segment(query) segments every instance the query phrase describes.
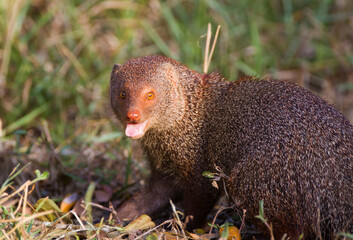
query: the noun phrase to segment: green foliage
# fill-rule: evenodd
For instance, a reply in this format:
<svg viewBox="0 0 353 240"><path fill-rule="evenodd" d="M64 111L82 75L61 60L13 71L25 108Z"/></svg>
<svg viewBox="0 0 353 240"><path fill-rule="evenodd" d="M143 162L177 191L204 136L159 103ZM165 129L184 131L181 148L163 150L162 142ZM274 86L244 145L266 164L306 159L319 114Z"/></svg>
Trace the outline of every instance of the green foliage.
<svg viewBox="0 0 353 240"><path fill-rule="evenodd" d="M20 165L19 163L13 170L8 177L1 186L0 191L0 193L3 193L7 187L12 185L12 180L23 171L23 169L27 167L30 163L28 163L28 164L21 168L22 169L17 170ZM37 178L36 180L42 180Z"/></svg>
<svg viewBox="0 0 353 240"><path fill-rule="evenodd" d="M87 217L91 223L93 219L92 216L92 206L90 204L92 201L93 196L95 188L96 188L96 184L93 182L91 182L88 187L86 192L84 200L85 200L87 215Z"/></svg>
<svg viewBox="0 0 353 240"><path fill-rule="evenodd" d="M256 216L256 218L260 219L263 223L267 223L267 219L265 218L264 211L264 203L262 199L259 203L259 215Z"/></svg>
<svg viewBox="0 0 353 240"><path fill-rule="evenodd" d="M60 143L68 138L75 138L72 134L77 128L86 124L88 120L108 118L109 100L108 87L111 68L114 63L123 63L127 58L151 54L162 54L176 59L198 71L202 71L205 37L208 22L212 24L214 30L219 23L222 27L219 40L209 71L219 71L230 80L235 80L242 74L262 76L268 74L276 75L279 70L294 69L304 70L318 78L337 75L342 68L348 69L353 63L352 44L345 40L350 36L343 33L351 15L352 3L348 1L345 6L340 6L333 0L296 1L288 0L254 1L206 0L178 1L104 1L100 0L86 1L43 1L16 0L3 2L0 7L0 32L4 33L0 41L0 114L5 136L17 129L38 125L37 119L47 119L54 143ZM351 84L343 83L343 89L352 89ZM112 136L104 136L108 139Z"/></svg>
<svg viewBox="0 0 353 240"><path fill-rule="evenodd" d="M255 216L256 218L260 219L262 223L266 226L270 234L271 240L272 240L276 239L274 237L272 223L271 223L265 218L264 209L264 201L262 200L260 200L259 205L259 215Z"/></svg>
<svg viewBox="0 0 353 240"><path fill-rule="evenodd" d="M208 171L206 171L202 173L202 176L209 178L214 178L215 176L215 174Z"/></svg>
<svg viewBox="0 0 353 240"><path fill-rule="evenodd" d="M348 239L353 239L353 234L347 233L338 233L338 236L344 237Z"/></svg>
<svg viewBox="0 0 353 240"><path fill-rule="evenodd" d="M42 173L38 170L35 170L36 178L36 179L32 181L34 182L46 180L49 176L49 172L46 171Z"/></svg>
<svg viewBox="0 0 353 240"><path fill-rule="evenodd" d="M229 223L227 222L222 226L224 229L221 234L220 238L223 240L226 240L228 238L229 234Z"/></svg>
<svg viewBox="0 0 353 240"><path fill-rule="evenodd" d="M45 146L62 159L62 164L69 168L84 168L77 161L80 152L93 146L98 153L106 154L102 160L117 160L117 154L127 149L127 154L120 156L120 161L128 160L119 194L133 184L133 165L143 171L133 158L130 143L111 121L112 115L109 111L109 77L113 63L122 63L129 58L152 54L162 54L176 59L193 69L202 73L207 24L211 22L214 32L217 25L221 25L221 30L209 71L220 71L228 80L235 81L239 76L246 75L283 77L285 72L291 72L290 80L300 82L303 75L321 82L328 80L334 85L339 93L353 90L353 53L353 38L351 28L353 1L315 0L310 1L302 0L253 0L219 0L161 1L155 0L127 1L93 0L88 1L74 0L51 1L39 0L2 0L0 5L0 152L3 139L15 139L16 160L20 162L30 153L35 142L23 143L29 132L28 128L48 124L47 132L41 132ZM108 183L116 176L116 169L102 169L98 167L94 173ZM12 186L13 180L24 169L17 166L1 187L0 194ZM40 232L31 219L25 225L25 231L35 238ZM265 218L262 200L258 217L265 224L272 235L272 226ZM14 209L1 206L1 218L6 219L13 215ZM224 176L206 171L203 176L219 181ZM36 177L31 183L48 178L48 173L36 171ZM95 184L90 184L86 196L87 203L91 201ZM80 176L65 172L75 182L85 182ZM28 235L15 229L16 238ZM353 239L351 234L343 233L339 236ZM116 149L103 147L103 143L113 145ZM0 227L15 228L15 224ZM92 218L89 207L88 217Z"/></svg>

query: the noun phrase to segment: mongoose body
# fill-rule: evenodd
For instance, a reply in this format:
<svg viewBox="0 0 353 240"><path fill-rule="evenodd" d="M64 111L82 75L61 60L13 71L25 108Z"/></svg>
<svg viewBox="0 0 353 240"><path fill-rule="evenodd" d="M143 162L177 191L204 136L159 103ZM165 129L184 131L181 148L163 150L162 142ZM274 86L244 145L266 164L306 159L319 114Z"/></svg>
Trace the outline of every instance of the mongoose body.
<svg viewBox="0 0 353 240"><path fill-rule="evenodd" d="M319 97L296 85L274 80L261 80L248 78L234 83L225 80L218 74L201 74L191 70L174 60L159 56L149 56L129 60L123 65L115 65L112 71L110 93L112 107L127 136L140 141L147 157L151 170L151 176L148 185L119 208L118 213L121 218L131 219L143 213L154 214L169 205L169 199L182 201L185 215L190 216L187 227L191 229L202 226L206 216L225 190L213 187L210 180L201 174L205 171L216 172L215 167L220 167L226 176L226 191L239 209L247 209L247 216L252 217L258 214L260 200L264 200L265 215L273 225L275 236L279 238L285 233L293 239L297 239L304 232L304 239L313 239L319 236L330 238L340 231L353 232L353 127L345 117Z"/></svg>

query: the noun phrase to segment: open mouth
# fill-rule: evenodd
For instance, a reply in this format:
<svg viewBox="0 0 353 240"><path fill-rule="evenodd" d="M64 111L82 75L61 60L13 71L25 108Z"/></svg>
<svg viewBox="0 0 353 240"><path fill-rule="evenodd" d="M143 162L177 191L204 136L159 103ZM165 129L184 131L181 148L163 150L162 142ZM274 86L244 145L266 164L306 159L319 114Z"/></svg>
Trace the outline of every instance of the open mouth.
<svg viewBox="0 0 353 240"><path fill-rule="evenodd" d="M131 138L133 139L137 139L143 136L144 135L147 123L147 120L143 122L131 123L127 123L127 125L125 131L126 136Z"/></svg>

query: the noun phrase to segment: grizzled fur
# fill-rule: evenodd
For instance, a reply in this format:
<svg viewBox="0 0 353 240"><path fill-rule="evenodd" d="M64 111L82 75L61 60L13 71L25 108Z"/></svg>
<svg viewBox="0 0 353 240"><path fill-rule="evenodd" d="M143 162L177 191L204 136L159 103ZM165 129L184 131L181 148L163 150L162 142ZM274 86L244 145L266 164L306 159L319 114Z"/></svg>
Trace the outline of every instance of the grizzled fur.
<svg viewBox="0 0 353 240"><path fill-rule="evenodd" d="M293 84L272 80L244 79L235 83L225 81L219 74L199 74L171 59L158 56L149 56L129 60L123 65L115 65L111 77L111 88L110 93L112 107L123 127L127 124L126 114L129 109L136 108L141 110L141 121L148 119L150 125L140 140L151 167L151 176L148 186L124 204L118 211L119 217L131 219L143 213L153 214L168 206L169 199L182 201L185 215L192 216L187 223L189 229L201 226L205 218L223 191L212 187L210 180L202 176L203 171L215 172L215 166L219 166L227 176L227 191L239 209L248 209L248 216L258 215L259 200L264 200L265 215L273 225L276 238L286 233L296 240L302 232L306 239L312 239L320 235L326 238L330 238L339 231L353 231L353 127L345 117L320 98L306 90ZM156 93L155 104L146 107L139 102L138 94L146 88L153 89ZM127 98L123 101L118 97L121 91L127 92Z"/></svg>

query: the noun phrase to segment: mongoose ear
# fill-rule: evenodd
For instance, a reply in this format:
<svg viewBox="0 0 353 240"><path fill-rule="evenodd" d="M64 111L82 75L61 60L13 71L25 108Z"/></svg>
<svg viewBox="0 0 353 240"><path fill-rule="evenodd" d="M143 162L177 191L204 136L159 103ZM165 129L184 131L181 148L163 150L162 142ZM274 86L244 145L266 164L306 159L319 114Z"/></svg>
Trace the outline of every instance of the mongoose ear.
<svg viewBox="0 0 353 240"><path fill-rule="evenodd" d="M160 65L159 70L169 81L171 81L173 88L177 89L178 78L179 78L178 74L175 68L172 64L167 62Z"/></svg>
<svg viewBox="0 0 353 240"><path fill-rule="evenodd" d="M173 90L171 96L174 99L178 99L180 106L184 106L185 104L185 97L183 97L183 91L182 91L180 82L178 69L173 65L172 64L167 62L160 65L159 70L162 75L163 76L169 81Z"/></svg>
<svg viewBox="0 0 353 240"><path fill-rule="evenodd" d="M114 64L111 74L111 79L116 75L121 68L123 66L120 64Z"/></svg>

